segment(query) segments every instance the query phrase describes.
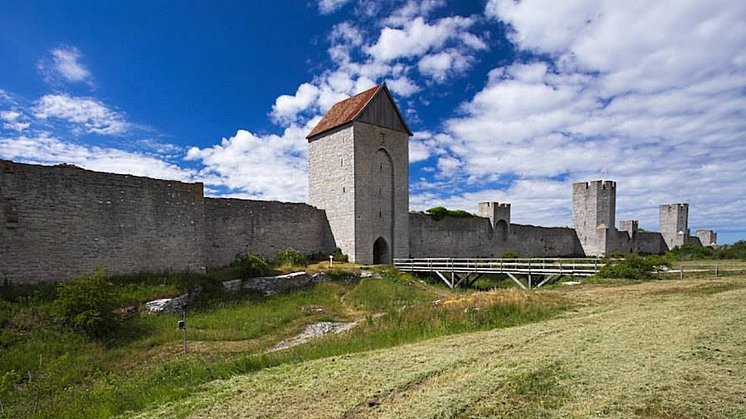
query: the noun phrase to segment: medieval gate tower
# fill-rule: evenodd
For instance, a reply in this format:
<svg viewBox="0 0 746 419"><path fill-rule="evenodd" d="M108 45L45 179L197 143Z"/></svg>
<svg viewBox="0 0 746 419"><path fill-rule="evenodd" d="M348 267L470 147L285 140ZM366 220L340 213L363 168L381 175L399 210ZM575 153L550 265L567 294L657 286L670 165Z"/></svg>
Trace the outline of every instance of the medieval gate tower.
<svg viewBox="0 0 746 419"><path fill-rule="evenodd" d="M336 245L354 262L362 264L391 263L393 257L409 257L408 137L412 135L385 84L381 84L334 105L308 135L308 197L310 205L325 210Z"/></svg>

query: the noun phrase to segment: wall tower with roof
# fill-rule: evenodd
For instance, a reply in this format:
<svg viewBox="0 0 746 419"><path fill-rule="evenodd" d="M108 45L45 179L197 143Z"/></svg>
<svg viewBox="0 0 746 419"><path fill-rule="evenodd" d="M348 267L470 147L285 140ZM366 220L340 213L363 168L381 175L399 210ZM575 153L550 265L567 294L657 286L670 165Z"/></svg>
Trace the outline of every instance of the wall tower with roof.
<svg viewBox="0 0 746 419"><path fill-rule="evenodd" d="M354 262L362 264L389 263L394 257L409 257L409 212L408 139L412 134L384 83L335 104L308 135L308 204L325 210L336 245Z"/></svg>

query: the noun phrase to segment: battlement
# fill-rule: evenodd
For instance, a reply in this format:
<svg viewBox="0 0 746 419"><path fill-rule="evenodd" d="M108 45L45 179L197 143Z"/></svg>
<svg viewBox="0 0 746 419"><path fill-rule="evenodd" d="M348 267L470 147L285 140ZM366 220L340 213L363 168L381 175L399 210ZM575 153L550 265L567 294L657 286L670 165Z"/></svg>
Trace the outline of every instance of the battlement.
<svg viewBox="0 0 746 419"><path fill-rule="evenodd" d="M573 183L573 189L603 189L616 190L616 182L608 180L596 180L592 181L579 182Z"/></svg>
<svg viewBox="0 0 746 419"><path fill-rule="evenodd" d="M688 203L678 203L676 204L668 204L660 205L659 207L660 211L688 210Z"/></svg>

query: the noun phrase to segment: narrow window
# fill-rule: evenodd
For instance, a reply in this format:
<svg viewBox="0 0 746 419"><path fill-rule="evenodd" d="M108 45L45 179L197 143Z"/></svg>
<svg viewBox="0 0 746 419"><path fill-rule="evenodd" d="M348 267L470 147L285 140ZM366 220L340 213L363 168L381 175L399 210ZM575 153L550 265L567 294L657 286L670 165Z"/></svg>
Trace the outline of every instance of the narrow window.
<svg viewBox="0 0 746 419"><path fill-rule="evenodd" d="M343 167L343 159L340 159L340 166Z"/></svg>
<svg viewBox="0 0 746 419"><path fill-rule="evenodd" d="M382 213L383 212L379 211L379 218L382 218Z"/></svg>
<svg viewBox="0 0 746 419"><path fill-rule="evenodd" d="M345 193L345 187L343 187L342 190L343 193Z"/></svg>
<svg viewBox="0 0 746 419"><path fill-rule="evenodd" d="M382 171L382 163L380 163L380 171Z"/></svg>

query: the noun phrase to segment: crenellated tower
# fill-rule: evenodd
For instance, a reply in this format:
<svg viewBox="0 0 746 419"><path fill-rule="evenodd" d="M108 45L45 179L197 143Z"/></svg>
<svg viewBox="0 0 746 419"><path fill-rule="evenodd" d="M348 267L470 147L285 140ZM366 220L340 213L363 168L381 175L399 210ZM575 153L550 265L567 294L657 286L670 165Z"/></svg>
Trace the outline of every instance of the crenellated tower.
<svg viewBox="0 0 746 419"><path fill-rule="evenodd" d="M616 195L616 183L612 181L606 181L596 180L596 181L573 183L573 224L584 254L589 255L602 256L611 251L616 232L615 223Z"/></svg>
<svg viewBox="0 0 746 419"><path fill-rule="evenodd" d="M478 210L477 214L479 217L488 218L493 229L493 237L499 240L506 241L510 232L511 205L507 203L491 202L482 202L478 204Z"/></svg>
<svg viewBox="0 0 746 419"><path fill-rule="evenodd" d="M681 246L686 244L689 237L690 231L688 227L688 211L689 207L687 203L680 203L676 204L661 205L659 208L659 230L669 250L677 246Z"/></svg>

